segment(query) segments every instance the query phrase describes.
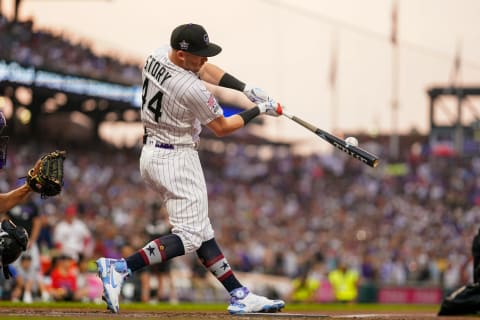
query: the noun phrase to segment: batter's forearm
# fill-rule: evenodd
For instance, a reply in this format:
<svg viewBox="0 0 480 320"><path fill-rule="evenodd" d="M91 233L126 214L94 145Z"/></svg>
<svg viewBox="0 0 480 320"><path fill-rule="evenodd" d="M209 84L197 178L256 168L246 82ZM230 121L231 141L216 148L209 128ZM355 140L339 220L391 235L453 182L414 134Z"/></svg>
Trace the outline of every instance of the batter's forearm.
<svg viewBox="0 0 480 320"><path fill-rule="evenodd" d="M245 125L244 121L240 115L236 114L229 117L225 117L221 116L210 122L207 127L214 132L216 136L221 137L225 136L241 128Z"/></svg>
<svg viewBox="0 0 480 320"><path fill-rule="evenodd" d="M209 83L223 87L232 89L237 91L244 92L246 89L246 84L217 66L206 62L202 68L199 73L200 79Z"/></svg>
<svg viewBox="0 0 480 320"><path fill-rule="evenodd" d="M31 190L26 183L23 185L7 193L1 194L0 195L0 214L1 214L5 213L18 204L24 201L30 194Z"/></svg>
<svg viewBox="0 0 480 320"><path fill-rule="evenodd" d="M249 100L247 96L240 92L235 90L210 84L211 83L205 83L207 88L215 97L221 104L224 104L239 107L243 109L248 109L253 107L256 104L250 100Z"/></svg>

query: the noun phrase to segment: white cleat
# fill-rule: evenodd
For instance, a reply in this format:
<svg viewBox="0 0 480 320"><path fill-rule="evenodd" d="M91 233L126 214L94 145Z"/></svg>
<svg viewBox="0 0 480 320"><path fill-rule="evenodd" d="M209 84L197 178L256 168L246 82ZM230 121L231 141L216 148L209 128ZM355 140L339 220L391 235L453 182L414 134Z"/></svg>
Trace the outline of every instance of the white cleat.
<svg viewBox="0 0 480 320"><path fill-rule="evenodd" d="M119 313L119 297L121 293L121 288L125 278L129 275L129 271L127 267L125 259L119 259L99 258L96 262L98 270L98 274L103 284L103 299L107 304L107 308L114 313Z"/></svg>
<svg viewBox="0 0 480 320"><path fill-rule="evenodd" d="M285 306L285 302L281 300L272 300L262 296L257 295L252 293L245 287L240 288L236 289L231 292L231 300L230 304L227 309L230 314L257 313L272 313L279 312Z"/></svg>

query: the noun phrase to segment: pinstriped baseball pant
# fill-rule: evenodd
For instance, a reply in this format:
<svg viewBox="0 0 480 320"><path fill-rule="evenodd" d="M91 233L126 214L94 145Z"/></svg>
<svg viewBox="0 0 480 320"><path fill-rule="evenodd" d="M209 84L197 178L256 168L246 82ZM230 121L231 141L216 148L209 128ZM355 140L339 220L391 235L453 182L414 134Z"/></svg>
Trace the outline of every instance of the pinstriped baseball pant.
<svg viewBox="0 0 480 320"><path fill-rule="evenodd" d="M163 149L148 144L143 146L140 161L140 169L142 177L151 187L159 193L159 200L164 201L172 228L172 233L177 235L181 238L186 253L194 252L200 247L202 243L214 237L214 232L208 214L208 195L204 176L197 150L191 148L173 149Z"/></svg>

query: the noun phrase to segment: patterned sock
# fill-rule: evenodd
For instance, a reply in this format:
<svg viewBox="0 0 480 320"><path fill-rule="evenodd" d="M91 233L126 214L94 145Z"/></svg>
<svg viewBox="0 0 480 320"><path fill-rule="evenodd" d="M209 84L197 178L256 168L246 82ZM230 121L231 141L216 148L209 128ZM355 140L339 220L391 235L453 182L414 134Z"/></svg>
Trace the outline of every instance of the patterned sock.
<svg viewBox="0 0 480 320"><path fill-rule="evenodd" d="M202 243L201 247L197 250L197 254L201 261L204 266L216 277L229 292L233 291L235 289L242 287L242 286L233 273L231 268L216 242L214 238Z"/></svg>
<svg viewBox="0 0 480 320"><path fill-rule="evenodd" d="M181 240L177 235L169 234L156 239L148 243L141 249L127 258L126 257L127 267L133 272L134 272L148 265L159 263L178 256L184 255L185 253L183 244Z"/></svg>

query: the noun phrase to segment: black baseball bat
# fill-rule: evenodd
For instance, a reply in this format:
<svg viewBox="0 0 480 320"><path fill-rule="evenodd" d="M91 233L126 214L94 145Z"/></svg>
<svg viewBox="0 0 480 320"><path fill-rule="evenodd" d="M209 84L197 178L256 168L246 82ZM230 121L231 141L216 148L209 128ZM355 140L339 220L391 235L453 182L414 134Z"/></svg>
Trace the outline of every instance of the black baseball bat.
<svg viewBox="0 0 480 320"><path fill-rule="evenodd" d="M315 126L284 110L282 112L283 115L304 127L311 131L327 142L334 146L338 149L346 153L350 156L374 168L378 166L379 162L379 157L357 146L350 145L346 141Z"/></svg>

